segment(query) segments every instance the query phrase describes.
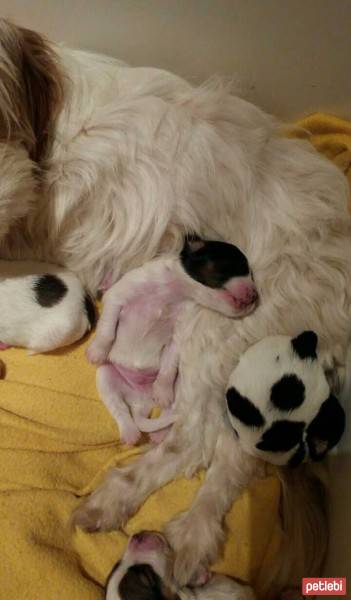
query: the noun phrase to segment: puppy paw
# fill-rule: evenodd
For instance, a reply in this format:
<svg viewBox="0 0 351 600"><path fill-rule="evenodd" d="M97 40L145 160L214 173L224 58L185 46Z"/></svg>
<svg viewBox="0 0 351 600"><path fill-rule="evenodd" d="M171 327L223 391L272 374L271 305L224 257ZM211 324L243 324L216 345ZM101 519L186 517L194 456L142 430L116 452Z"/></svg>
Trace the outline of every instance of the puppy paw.
<svg viewBox="0 0 351 600"><path fill-rule="evenodd" d="M99 344L94 340L89 346L86 351L87 358L90 363L100 365L104 363L107 359L108 355L108 350L103 346Z"/></svg>
<svg viewBox="0 0 351 600"><path fill-rule="evenodd" d="M123 481L119 487L119 479L115 472L111 472L103 484L76 508L71 517L71 524L75 527L79 527L88 532L108 531L120 528L122 524L126 521L130 513L127 509L127 502L123 493Z"/></svg>
<svg viewBox="0 0 351 600"><path fill-rule="evenodd" d="M173 404L174 398L174 393L172 385L167 384L160 382L156 380L153 385L152 392L153 400L156 405L165 408L169 408Z"/></svg>

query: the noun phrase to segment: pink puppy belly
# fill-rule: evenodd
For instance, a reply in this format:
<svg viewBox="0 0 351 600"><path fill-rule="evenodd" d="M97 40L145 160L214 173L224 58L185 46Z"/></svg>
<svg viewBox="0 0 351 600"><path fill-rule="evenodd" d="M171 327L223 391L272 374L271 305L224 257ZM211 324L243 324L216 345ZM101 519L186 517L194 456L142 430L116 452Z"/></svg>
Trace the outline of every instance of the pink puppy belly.
<svg viewBox="0 0 351 600"><path fill-rule="evenodd" d="M158 374L158 371L154 369L134 369L130 368L114 363L113 364L114 368L119 377L123 380L133 389L139 391L144 391L145 387L150 386L154 383Z"/></svg>

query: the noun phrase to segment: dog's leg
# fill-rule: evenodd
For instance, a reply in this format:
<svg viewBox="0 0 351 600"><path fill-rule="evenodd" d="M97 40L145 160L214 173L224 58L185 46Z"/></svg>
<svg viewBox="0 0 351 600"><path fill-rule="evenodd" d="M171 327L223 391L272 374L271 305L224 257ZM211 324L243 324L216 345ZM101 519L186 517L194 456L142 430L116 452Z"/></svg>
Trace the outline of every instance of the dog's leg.
<svg viewBox="0 0 351 600"><path fill-rule="evenodd" d="M96 381L99 394L102 400L116 421L119 429L121 442L131 445L135 444L140 437L141 433L134 421L126 404L123 399L123 387L119 381L118 375L112 364L101 365L97 370Z"/></svg>
<svg viewBox="0 0 351 600"><path fill-rule="evenodd" d="M178 370L179 356L176 343L173 341L163 350L162 354L160 367L158 375L153 385L152 393L155 404L165 408L170 407L174 400L174 385Z"/></svg>
<svg viewBox="0 0 351 600"><path fill-rule="evenodd" d="M73 524L79 526L88 531L93 531L119 529L124 522L134 513L150 494L178 476L194 460L194 455L197 449L193 447L189 440L185 449L178 434L177 423L162 444L154 447L144 455L128 466L118 469L112 469L101 486L94 492L76 510L73 516ZM198 467L202 466L198 463Z"/></svg>
<svg viewBox="0 0 351 600"><path fill-rule="evenodd" d="M166 535L176 553L174 572L175 579L180 586L187 585L198 572L200 567L207 567L216 560L223 537L222 520L234 501L251 480L257 470L257 460L243 453L232 431L223 430L218 439L212 463L207 473L206 479L190 509L174 519L166 526Z"/></svg>

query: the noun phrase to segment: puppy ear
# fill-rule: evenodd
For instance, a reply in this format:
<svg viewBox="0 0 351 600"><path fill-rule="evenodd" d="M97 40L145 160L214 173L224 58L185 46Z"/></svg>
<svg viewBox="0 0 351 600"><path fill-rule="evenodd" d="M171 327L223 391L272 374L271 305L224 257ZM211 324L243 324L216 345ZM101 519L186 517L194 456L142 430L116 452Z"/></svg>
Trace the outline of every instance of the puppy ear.
<svg viewBox="0 0 351 600"><path fill-rule="evenodd" d="M307 330L291 340L291 342L294 352L303 360L308 358L313 360L317 358L316 349L317 351L318 338L317 334L313 331Z"/></svg>
<svg viewBox="0 0 351 600"><path fill-rule="evenodd" d="M307 429L307 434L306 438L311 458L316 461L322 459L328 451L338 443L345 429L345 413L337 398L332 393L322 405L317 415L310 424Z"/></svg>
<svg viewBox="0 0 351 600"><path fill-rule="evenodd" d="M33 160L38 161L43 157L52 129L53 123L62 104L63 93L62 84L62 78L56 55L42 36L32 31L15 26L4 19L0 19L0 138L7 140L17 140L24 144Z"/></svg>
<svg viewBox="0 0 351 600"><path fill-rule="evenodd" d="M205 246L205 241L202 239L196 234L190 234L185 237L184 242L182 253L183 256L187 256L199 250Z"/></svg>

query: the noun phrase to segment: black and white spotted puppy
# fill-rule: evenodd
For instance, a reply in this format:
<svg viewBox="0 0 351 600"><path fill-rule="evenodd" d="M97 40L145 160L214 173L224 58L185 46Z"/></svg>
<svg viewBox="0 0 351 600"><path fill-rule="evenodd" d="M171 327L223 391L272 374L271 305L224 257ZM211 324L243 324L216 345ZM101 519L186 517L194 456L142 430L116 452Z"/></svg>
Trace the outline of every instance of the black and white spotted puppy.
<svg viewBox="0 0 351 600"><path fill-rule="evenodd" d="M78 278L72 273L60 267L45 263L25 261L8 261L0 260L0 349L16 346L28 348L31 353L47 352L60 347L68 345L80 339L92 328L95 318L95 309L92 300L84 290Z"/></svg>
<svg viewBox="0 0 351 600"><path fill-rule="evenodd" d="M340 439L345 429L345 413L338 400L331 392L322 366L317 356L317 335L312 331L305 331L293 339L287 336L275 336L265 338L251 347L242 355L238 364L231 374L226 394L229 419L245 451L274 464L297 466L306 458L319 461Z"/></svg>
<svg viewBox="0 0 351 600"><path fill-rule="evenodd" d="M214 575L212 578L207 571L200 572L194 588L187 587L180 589L176 586L172 577L174 562L174 555L164 536L155 532L141 532L130 539L122 560L117 563L107 581L106 588L106 600L254 600L255 597L250 587L239 583L227 577Z"/></svg>

